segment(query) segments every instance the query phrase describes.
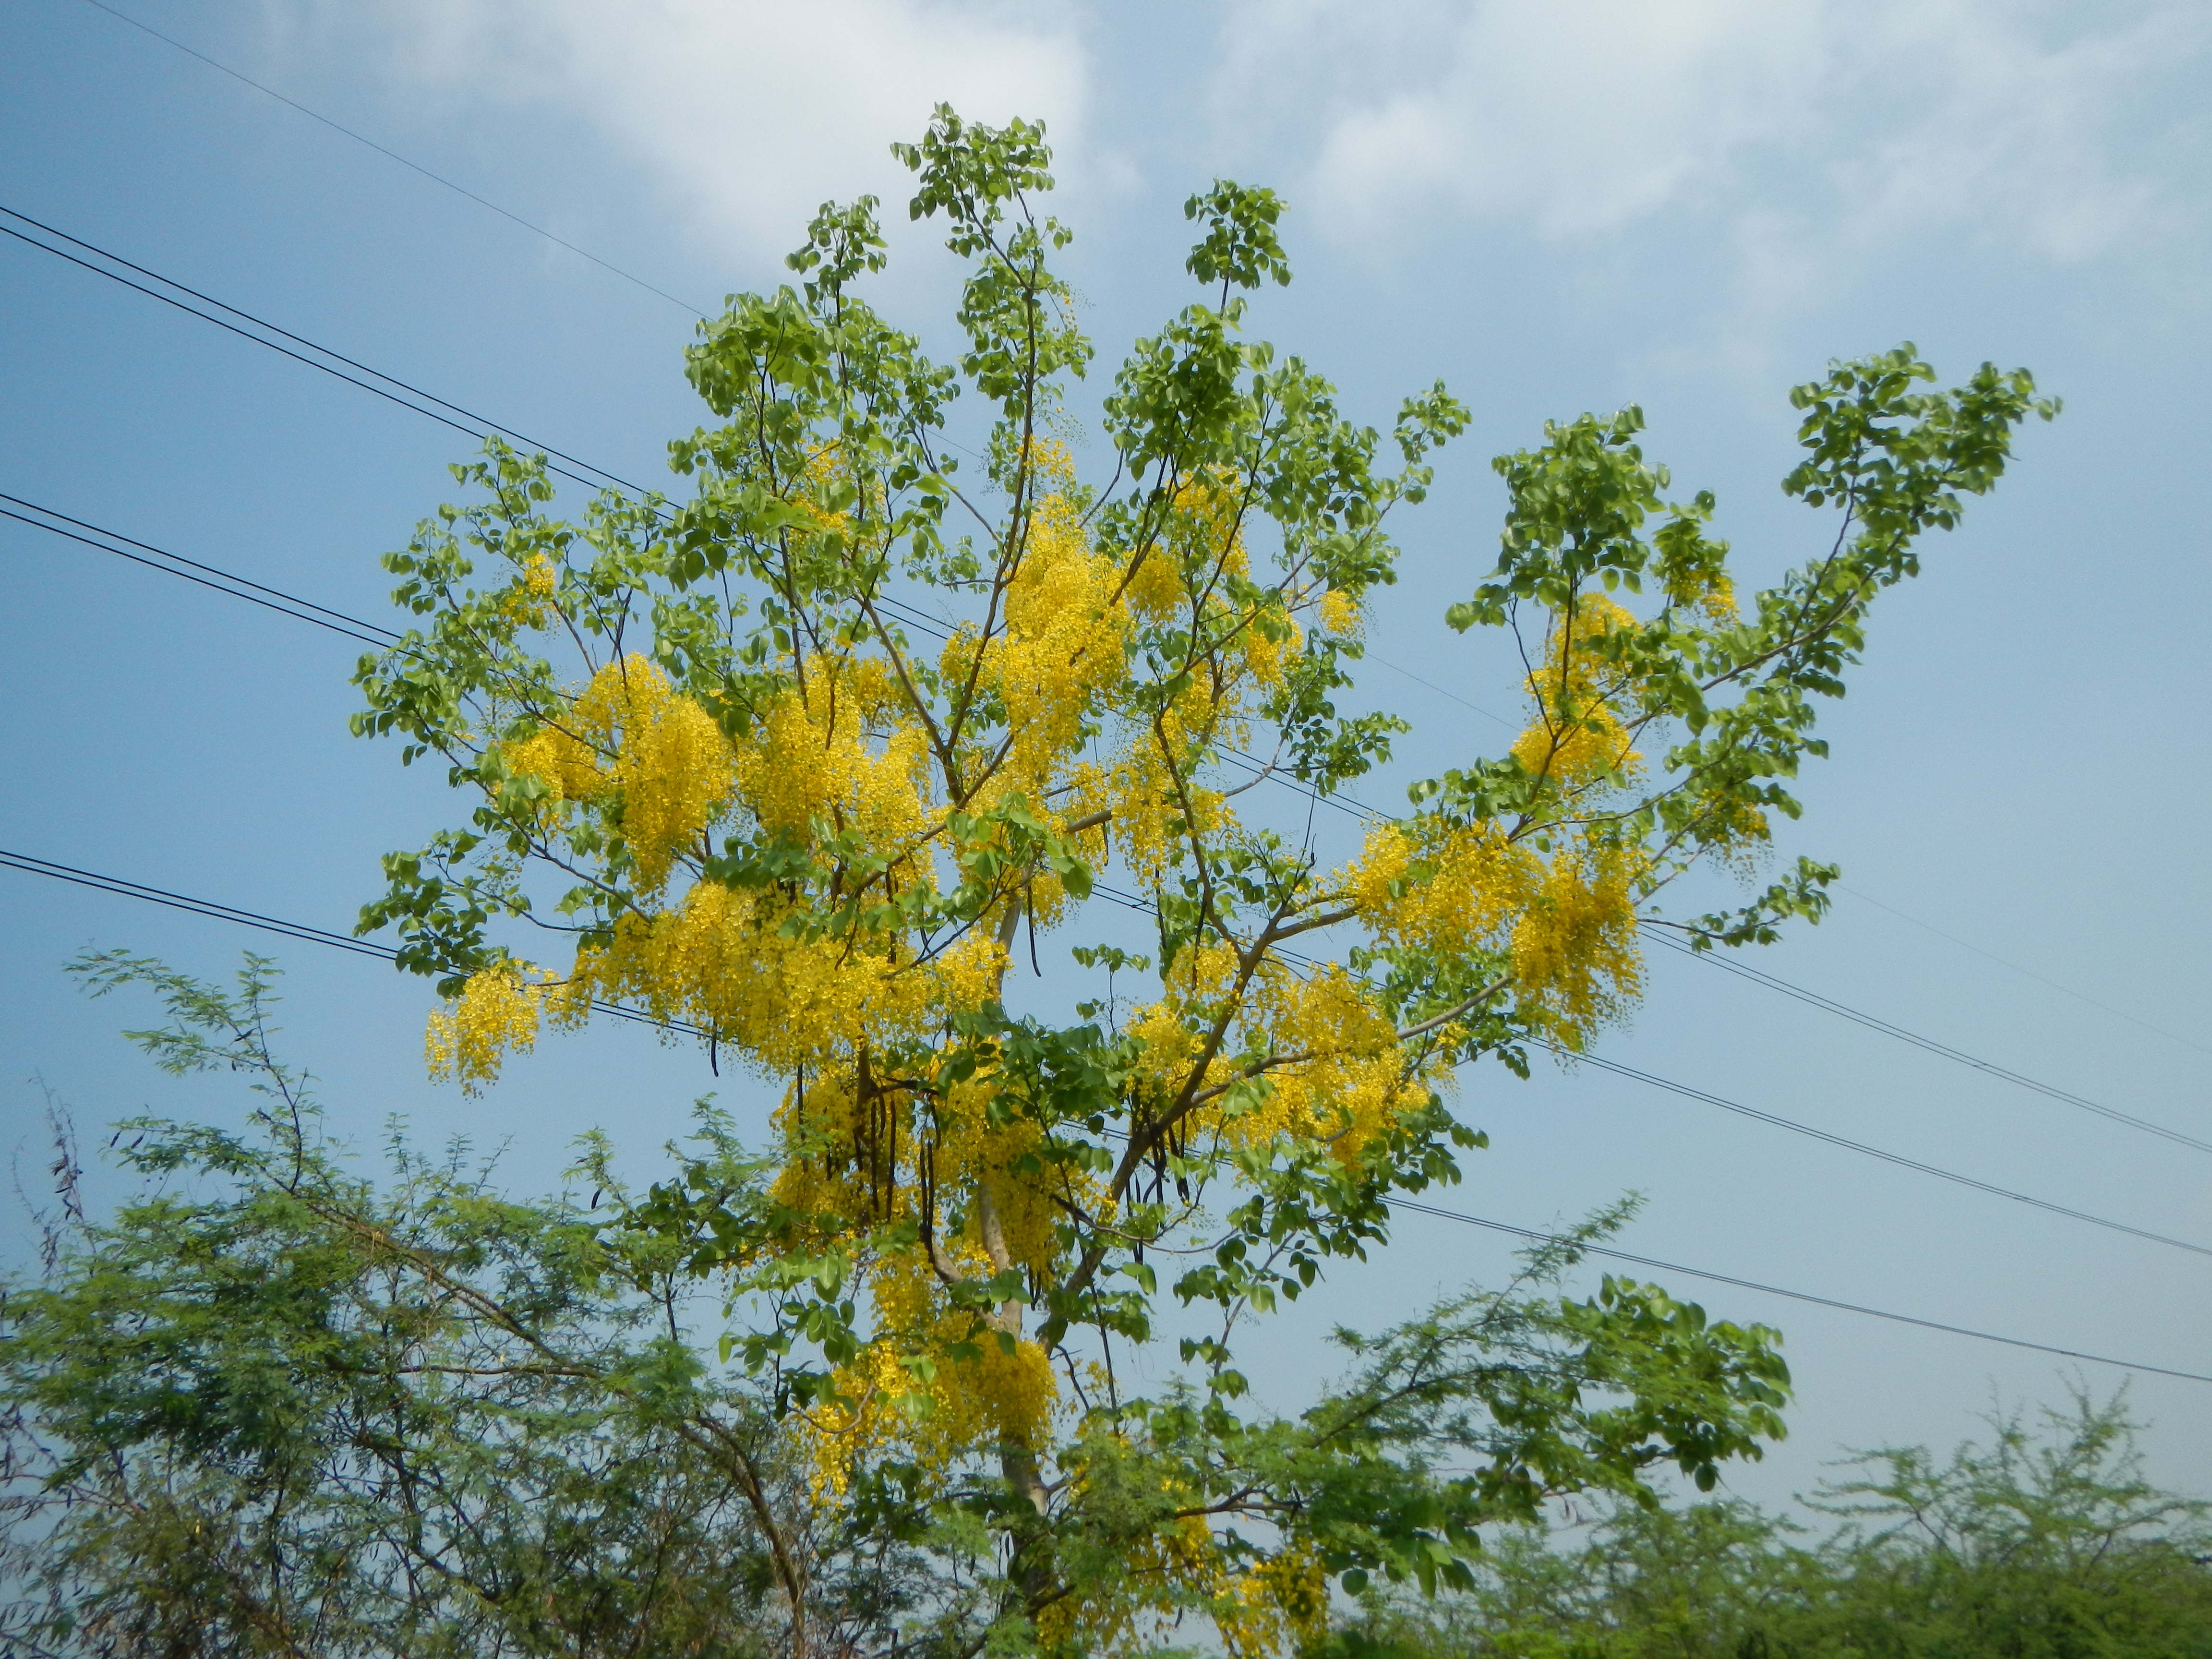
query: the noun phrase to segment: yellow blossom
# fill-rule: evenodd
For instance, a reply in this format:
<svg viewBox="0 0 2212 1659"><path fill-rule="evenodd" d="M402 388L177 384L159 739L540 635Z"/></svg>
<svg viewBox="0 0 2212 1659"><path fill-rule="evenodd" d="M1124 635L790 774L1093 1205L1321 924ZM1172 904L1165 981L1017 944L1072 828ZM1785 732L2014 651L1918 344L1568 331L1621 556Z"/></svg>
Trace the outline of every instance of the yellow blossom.
<svg viewBox="0 0 2212 1659"><path fill-rule="evenodd" d="M426 1037L426 1057L433 1078L458 1080L472 1094L496 1079L503 1056L509 1052L529 1052L534 1045L540 1023L543 985L530 982L521 964L496 964L470 975L458 1000L431 1015Z"/></svg>
<svg viewBox="0 0 2212 1659"><path fill-rule="evenodd" d="M1619 702L1633 688L1610 651L1618 636L1636 631L1636 620L1625 609L1601 594L1583 595L1574 612L1559 619L1550 633L1543 664L1528 677L1527 684L1538 718L1513 744L1511 752L1525 770L1570 787L1635 769L1639 759L1621 722Z"/></svg>

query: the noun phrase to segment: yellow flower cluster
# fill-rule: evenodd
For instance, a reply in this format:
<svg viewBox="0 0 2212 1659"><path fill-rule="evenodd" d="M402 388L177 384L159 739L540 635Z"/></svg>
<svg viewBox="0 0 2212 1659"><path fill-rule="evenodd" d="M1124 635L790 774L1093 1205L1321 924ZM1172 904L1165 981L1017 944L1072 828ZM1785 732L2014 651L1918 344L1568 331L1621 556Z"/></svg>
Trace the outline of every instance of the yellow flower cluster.
<svg viewBox="0 0 2212 1659"><path fill-rule="evenodd" d="M515 582L501 599L499 608L501 615L519 626L544 627L547 621L547 611L557 591L557 569L551 558L542 551L536 551L520 564Z"/></svg>
<svg viewBox="0 0 2212 1659"><path fill-rule="evenodd" d="M1224 593L1224 580L1249 574L1249 559L1242 522L1249 507L1243 478L1214 468L1187 482L1176 492L1167 516L1164 545L1141 566L1131 585L1132 599L1147 620L1163 620L1176 610L1187 610L1192 623L1231 636L1234 666L1251 686L1267 688L1280 683L1287 660L1301 648L1300 632L1284 610L1264 615L1240 613ZM1222 687L1221 714L1233 714L1243 687Z"/></svg>
<svg viewBox="0 0 2212 1659"><path fill-rule="evenodd" d="M1309 1549L1292 1548L1236 1576L1215 1605L1214 1618L1231 1659L1262 1659L1291 1647L1304 1648L1326 1632L1328 1610L1328 1575L1318 1555Z"/></svg>
<svg viewBox="0 0 2212 1659"><path fill-rule="evenodd" d="M546 722L526 737L506 743L501 750L508 770L517 775L536 779L547 788L549 813L563 801L592 801L604 793L610 783L597 748L574 731L572 714L562 723Z"/></svg>
<svg viewBox="0 0 2212 1659"><path fill-rule="evenodd" d="M602 666L569 708L564 725L548 724L503 750L509 770L542 781L553 801L591 801L617 796L623 836L635 861L641 887L649 894L664 887L678 854L697 848L702 834L728 800L736 773L729 744L711 716L694 701L672 690L665 674L647 658L633 653Z"/></svg>
<svg viewBox="0 0 2212 1659"><path fill-rule="evenodd" d="M857 492L852 487L856 483L842 444L834 441L819 446L808 455L804 471L789 479L782 493L784 499L799 510L802 520L796 534L809 541L827 535L847 536L853 529L853 514L830 505L842 489L849 501Z"/></svg>
<svg viewBox="0 0 2212 1659"><path fill-rule="evenodd" d="M1647 867L1640 852L1584 842L1563 848L1546 865L1542 886L1515 923L1510 945L1515 980L1524 1006L1540 1008L1564 1047L1579 1051L1594 1030L1622 1017L1640 992L1642 962L1636 927L1637 882Z"/></svg>
<svg viewBox="0 0 2212 1659"><path fill-rule="evenodd" d="M457 1001L430 1014L426 1036L426 1060L434 1079L457 1080L472 1095L495 1079L507 1052L530 1052L538 1034L545 987L530 982L519 964L501 964L471 975Z"/></svg>
<svg viewBox="0 0 2212 1659"><path fill-rule="evenodd" d="M1193 734L1206 728L1207 700L1205 688L1194 683L1176 703L1162 712L1156 724L1131 731L1125 746L1108 767L1084 769L1076 775L1073 799L1076 812L1105 811L1110 824L1101 847L1146 887L1160 880L1172 847L1188 835L1173 829L1180 822L1206 837L1218 837L1236 822L1220 791L1199 783L1194 774L1206 750ZM1233 741L1240 734L1232 727L1223 738Z"/></svg>
<svg viewBox="0 0 2212 1659"><path fill-rule="evenodd" d="M857 1287L868 1294L878 1334L836 1376L840 1400L808 1422L816 1492L841 1494L854 1460L896 1444L939 1467L966 1453L1010 1445L1040 1447L1060 1394L1048 1355L1032 1340L1012 1339L951 1304L932 1264L918 1251L865 1255L856 1267ZM878 1085L864 1098L856 1069L816 1079L788 1093L777 1115L787 1157L773 1190L778 1200L805 1214L843 1218L853 1233L869 1224L921 1221L920 1126L910 1091ZM1002 1261L1048 1280L1054 1265L1054 1211L1039 1180L1016 1176L1011 1166L1041 1141L1036 1124L1017 1115L994 1126L988 1108L995 1087L986 1076L948 1090L934 1115L928 1173L938 1191L966 1194L965 1214L956 1229L938 1212L938 1249L963 1276L988 1277ZM1095 1206L1099 1196L1094 1177L1071 1176L1071 1195Z"/></svg>
<svg viewBox="0 0 2212 1659"><path fill-rule="evenodd" d="M1638 623L1626 609L1601 594L1583 595L1573 611L1559 617L1551 630L1543 665L1526 682L1538 717L1514 744L1511 752L1528 773L1549 778L1567 789L1633 770L1638 761L1613 702L1631 684L1607 648L1615 635L1636 630Z"/></svg>
<svg viewBox="0 0 2212 1659"><path fill-rule="evenodd" d="M949 1013L972 1012L995 994L1004 952L994 940L973 931L926 963L900 953L896 938L809 937L804 928L785 931L794 908L781 893L751 894L703 880L692 887L678 907L651 915L632 912L617 920L611 944L579 951L574 981L597 997L639 1001L658 1018L696 1024L768 1073L843 1063L865 1042L915 1037Z"/></svg>
<svg viewBox="0 0 2212 1659"><path fill-rule="evenodd" d="M1282 683L1287 664L1302 648L1304 636L1296 623L1279 617L1269 619L1273 626L1262 626L1257 617L1246 624L1237 641L1242 666L1254 688L1272 688Z"/></svg>
<svg viewBox="0 0 2212 1659"><path fill-rule="evenodd" d="M1498 824L1486 821L1418 840L1401 825L1382 825L1370 831L1362 858L1346 873L1345 887L1376 933L1400 945L1452 958L1485 952L1506 957L1521 1006L1543 1017L1564 1046L1578 1049L1595 1029L1621 1016L1640 990L1642 958L1636 935L1638 884L1649 869L1643 854L1581 835L1564 836L1548 858L1512 841Z"/></svg>
<svg viewBox="0 0 2212 1659"><path fill-rule="evenodd" d="M1255 1101L1248 1097L1231 1112L1224 1096L1191 1112L1184 1133L1234 1146L1264 1145L1284 1134L1319 1139L1347 1164L1407 1113L1424 1104L1442 1078L1413 1062L1376 997L1337 963L1297 973L1273 957L1262 962L1236 1012L1231 1053L1252 1048L1274 1055ZM1184 1085L1200 1050L1200 1030L1211 1024L1222 999L1234 991L1235 953L1218 942L1188 948L1177 960L1163 999L1132 1010L1126 1027L1142 1049L1137 1073L1156 1099L1169 1099ZM1194 1097L1202 1097L1232 1076L1237 1062L1226 1054L1216 1058L1197 1080Z"/></svg>
<svg viewBox="0 0 2212 1659"><path fill-rule="evenodd" d="M1541 879L1542 860L1533 850L1515 842L1493 822L1413 830L1397 824L1377 825L1369 832L1361 858L1346 872L1346 890L1372 928L1394 942L1451 957L1492 947L1528 907Z"/></svg>
<svg viewBox="0 0 2212 1659"><path fill-rule="evenodd" d="M794 690L769 708L736 752L738 798L763 829L810 839L817 820L827 820L837 832L858 832L877 847L899 848L921 838L927 811L927 739L920 727L892 714L897 691L890 670L880 660L821 655L810 659L803 694Z"/></svg>
<svg viewBox="0 0 2212 1659"><path fill-rule="evenodd" d="M1165 514L1164 534L1146 556L1129 585L1132 602L1146 620L1159 621L1184 608L1197 609L1213 599L1222 577L1248 574L1249 557L1240 524L1246 507L1242 480L1227 472L1210 470L1184 482L1176 490Z"/></svg>
<svg viewBox="0 0 2212 1659"><path fill-rule="evenodd" d="M909 1365L902 1340L887 1336L868 1345L854 1362L836 1370L837 1398L806 1417L803 1433L811 1458L810 1485L818 1497L843 1496L856 1462L895 1447L935 1468L945 1468L966 1455L1015 1447L1039 1449L1046 1443L1050 1419L1059 1402L1058 1382L1048 1355L1036 1342L1019 1338L1008 1346L973 1315L942 1316L921 1331L901 1334L927 1358L921 1366ZM946 1356L947 1346L963 1343L974 1352Z"/></svg>
<svg viewBox="0 0 2212 1659"><path fill-rule="evenodd" d="M788 1156L774 1188L779 1200L800 1211L864 1218L903 1216L922 1176L917 1156L921 1131L911 1092L872 1073L864 1090L858 1065L810 1079L787 1094L775 1119ZM940 1192L967 1194L972 1200L960 1229L940 1239L940 1248L988 1274L991 1270L981 1214L988 1206L998 1243L1012 1261L1048 1281L1054 1263L1054 1207L1041 1179L1015 1175L1011 1167L1039 1147L1042 1134L1034 1121L1017 1113L994 1124L990 1109L997 1087L988 1073L944 1090L930 1118L930 1178ZM1075 1171L1064 1175L1066 1196L1093 1207L1101 1197L1095 1177ZM914 1324L924 1319L923 1305L908 1299L890 1310L894 1323ZM903 1297L934 1285L926 1274L901 1290Z"/></svg>
<svg viewBox="0 0 2212 1659"><path fill-rule="evenodd" d="M1273 965L1239 1019L1255 1038L1270 1042L1281 1054L1309 1057L1269 1073L1272 1087L1264 1103L1224 1127L1224 1138L1233 1144L1261 1144L1283 1134L1321 1140L1348 1164L1377 1135L1392 1128L1404 1114L1425 1103L1435 1079L1412 1066L1390 1020L1373 994L1339 965L1329 963L1303 976Z"/></svg>
<svg viewBox="0 0 2212 1659"><path fill-rule="evenodd" d="M1724 571L1716 568L1705 575L1699 586L1695 602L1712 623L1724 624L1735 622L1740 614L1731 580Z"/></svg>
<svg viewBox="0 0 2212 1659"><path fill-rule="evenodd" d="M1352 596L1340 590L1330 589L1322 593L1316 603L1316 611L1322 627L1329 633L1346 638L1356 637L1362 630L1363 618L1359 606Z"/></svg>
<svg viewBox="0 0 2212 1659"><path fill-rule="evenodd" d="M561 1006L581 1012L593 997L636 999L659 1018L694 1023L769 1072L827 1063L866 1040L915 1035L927 1020L977 1008L994 993L1004 954L988 938L969 934L924 963L893 937L823 938L800 924L805 895L738 890L702 880L656 906L681 856L708 854L707 831L726 814L750 818L762 829L811 841L820 824L892 854L893 880L933 886L934 874L923 847L930 827L926 735L895 715L893 680L881 661L817 655L801 684L769 707L746 738L734 742L652 661L634 653L603 666L561 716L504 748L507 769L544 784L549 815L569 801L611 808L637 872L637 903L616 919L611 940L580 951ZM483 1081L496 1073L496 1051L471 1047L469 1076Z"/></svg>
<svg viewBox="0 0 2212 1659"><path fill-rule="evenodd" d="M1740 878L1748 879L1762 862L1771 844L1771 828L1765 811L1755 804L1733 799L1707 807L1700 829L1706 854Z"/></svg>
<svg viewBox="0 0 2212 1659"><path fill-rule="evenodd" d="M1727 544L1695 537L1673 545L1660 568L1662 584L1669 603L1701 610L1710 622L1723 625L1735 620L1739 613L1732 582L1726 571Z"/></svg>
<svg viewBox="0 0 2212 1659"><path fill-rule="evenodd" d="M1056 1602L1038 1617L1039 1644L1049 1652L1076 1644L1103 1655L1133 1655L1158 1650L1166 1628L1193 1599L1206 1608L1230 1659L1261 1659L1311 1642L1326 1632L1328 1609L1328 1577L1318 1555L1296 1545L1249 1567L1234 1568L1203 1515L1188 1515L1129 1539L1109 1590ZM1170 1487L1166 1494L1171 1501L1187 1496Z"/></svg>
<svg viewBox="0 0 2212 1659"><path fill-rule="evenodd" d="M1085 718L1101 711L1124 678L1131 621L1126 608L1113 602L1118 572L1112 562L1091 551L1075 502L1065 492L1045 495L1032 511L1025 553L1006 595L1006 631L985 649L984 681L1004 702L1009 750L997 773L994 797L1019 793L1033 802L1046 799L1079 745Z"/></svg>

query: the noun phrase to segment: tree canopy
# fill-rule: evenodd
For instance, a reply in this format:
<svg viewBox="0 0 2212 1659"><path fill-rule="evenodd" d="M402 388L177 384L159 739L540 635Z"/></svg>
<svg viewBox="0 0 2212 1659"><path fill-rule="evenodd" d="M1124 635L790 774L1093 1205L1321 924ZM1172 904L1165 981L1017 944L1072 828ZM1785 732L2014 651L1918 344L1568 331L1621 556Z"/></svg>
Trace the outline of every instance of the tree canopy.
<svg viewBox="0 0 2212 1659"><path fill-rule="evenodd" d="M1398 719L1341 713L1375 589L1394 580L1393 515L1420 501L1468 411L1440 383L1405 400L1388 436L1349 417L1319 372L1245 333L1256 290L1290 280L1273 193L1222 181L1188 202L1198 298L1127 353L1098 405L1110 477L1077 466L1075 391L1094 357L1065 279L1042 129L974 125L944 109L902 159L963 276L957 357L940 364L863 297L888 257L872 198L822 210L778 292L736 295L688 353L688 374L714 420L670 446L678 493L601 495L563 519L546 461L495 444L455 474L470 489L387 560L417 626L361 668L361 730L446 762L466 822L388 861L389 890L364 911L450 999L428 1032L433 1068L481 1089L508 1054L618 1003L665 1022L764 1088L773 1128L757 1160L699 1155L622 1211L611 1248L667 1253L723 1299L720 1351L801 1446L812 1499L912 1539L963 1520L999 1575L981 1628L1058 1650L1109 1649L1198 1611L1236 1653L1273 1650L1323 1617L1330 1579L1464 1583L1476 1528L1571 1489L1635 1491L1664 1462L1700 1484L1779 1431L1786 1376L1773 1338L1622 1279L1586 1299L1470 1294L1393 1336L1353 1342L1348 1391L1290 1419L1249 1411L1233 1331L1389 1237L1391 1196L1451 1180L1481 1135L1452 1112L1453 1077L1473 1060L1578 1050L1638 995L1640 925L1680 927L1699 946L1769 941L1789 917L1818 917L1830 869L1804 859L1731 913L1669 917L1668 891L1698 865L1758 867L1879 592L1917 572L1921 539L1997 482L2022 419L2053 412L2025 373L1986 367L1948 390L1910 346L1844 364L1793 392L1804 455L1783 487L1826 517L1814 556L1757 594L1737 593L1709 492L1676 500L1631 410L1547 425L1540 444L1496 460L1510 498L1498 560L1448 619L1514 641L1529 723L1501 755L1468 753L1338 864L1254 807L1262 784L1331 796L1387 759ZM1176 1312L1185 1382L1143 1395L1126 1363L1168 1320L1163 1294L1214 1322ZM809 1587L795 1565L775 1578L802 1648ZM970 467L949 434L976 403Z"/></svg>
<svg viewBox="0 0 2212 1659"><path fill-rule="evenodd" d="M1992 1411L1987 1441L1961 1443L1947 1460L1919 1446L1894 1446L1850 1456L1845 1478L1827 1482L1808 1502L1835 1522L1825 1535L1735 1498L1676 1508L1612 1507L1581 1527L1516 1531L1485 1558L1474 1590L1422 1606L1378 1595L1314 1651L1314 1659L1423 1659L1429 1654L1520 1659L1927 1659L1939 1656L2003 1655L2022 1659L2191 1659L2212 1652L2212 1507L2165 1490L2147 1478L2124 1396L2100 1401L2080 1392L2067 1409Z"/></svg>

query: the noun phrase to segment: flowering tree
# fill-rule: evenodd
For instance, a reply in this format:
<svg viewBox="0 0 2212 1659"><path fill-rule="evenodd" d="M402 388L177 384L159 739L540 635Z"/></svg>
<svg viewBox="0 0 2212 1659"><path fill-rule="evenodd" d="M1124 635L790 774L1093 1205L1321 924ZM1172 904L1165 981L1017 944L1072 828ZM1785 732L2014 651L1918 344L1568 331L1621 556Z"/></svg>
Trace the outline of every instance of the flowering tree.
<svg viewBox="0 0 2212 1659"><path fill-rule="evenodd" d="M1353 1381L1303 1418L1242 1417L1231 1330L1388 1237L1391 1195L1456 1177L1455 1152L1482 1144L1446 1104L1455 1070L1486 1054L1522 1070L1531 1044L1575 1051L1638 995L1638 928L1700 861L1755 864L1812 736L1816 697L1838 694L1874 596L1917 569L1916 540L1999 477L2033 383L1989 367L1947 392L1908 346L1798 390L1805 457L1784 488L1839 520L1824 554L1741 605L1704 494L1679 505L1637 447L1638 413L1578 419L1496 464L1511 492L1500 562L1450 622L1509 630L1521 647L1530 724L1506 753L1448 772L1335 867L1238 796L1272 780L1327 797L1385 758L1397 720L1339 714L1370 590L1394 579L1389 514L1424 497L1431 456L1467 419L1442 385L1406 400L1388 441L1340 414L1327 380L1243 334L1249 291L1288 280L1273 193L1224 182L1188 203L1200 300L1130 352L1103 405L1111 480L1079 474L1065 393L1092 357L1060 277L1042 130L973 126L945 110L902 158L965 270L957 364L934 363L855 292L886 259L870 200L822 210L779 293L738 296L689 353L690 378L719 422L671 446L683 500L602 495L576 524L554 518L545 462L496 446L458 474L481 498L441 510L390 563L421 628L362 668L362 729L447 758L471 823L386 864L391 890L365 911L452 1000L429 1030L433 1069L484 1087L506 1054L620 1001L670 1023L770 1086L775 1147L760 1166L702 1158L623 1212L608 1237L683 1245L691 1270L728 1287L721 1360L756 1374L810 1447L816 1499L968 1562L963 1627L1068 1650L1113 1648L1189 1609L1210 1613L1232 1651L1268 1651L1322 1618L1330 1575L1457 1579L1479 1522L1673 1461L1700 1483L1777 1432L1785 1376L1768 1332L1714 1323L1652 1286L1610 1280L1596 1298L1470 1297L1358 1351ZM1738 912L1682 923L1699 944L1766 942L1789 915L1818 916L1828 869L1803 862ZM1151 1341L1164 1288L1215 1322L1180 1341L1188 1381L1157 1398L1131 1393L1126 1350ZM947 410L965 392L990 415L974 477L947 452ZM544 967L494 936L519 920L571 940ZM777 1558L796 1620L807 1570Z"/></svg>

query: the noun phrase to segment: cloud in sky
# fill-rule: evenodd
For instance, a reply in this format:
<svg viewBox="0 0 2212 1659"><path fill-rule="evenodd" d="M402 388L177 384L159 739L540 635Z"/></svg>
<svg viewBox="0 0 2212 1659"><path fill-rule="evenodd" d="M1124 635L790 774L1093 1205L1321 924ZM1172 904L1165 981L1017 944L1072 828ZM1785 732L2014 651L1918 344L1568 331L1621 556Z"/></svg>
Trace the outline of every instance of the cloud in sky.
<svg viewBox="0 0 2212 1659"><path fill-rule="evenodd" d="M936 102L949 102L973 118L997 121L1015 114L1044 118L1064 154L1080 126L1085 100L1085 67L1069 17L1052 4L1018 7L983 0L670 0L610 6L602 0L379 0L323 17L341 28L374 27L397 53L404 75L434 94L555 107L580 118L689 209L702 231L754 254L784 249L821 200L858 193L855 180L883 181L890 143L917 136Z"/></svg>
<svg viewBox="0 0 2212 1659"><path fill-rule="evenodd" d="M1966 223L2054 258L2095 254L2161 213L2155 109L2144 106L2143 88L2205 52L2212 26L2200 6L2168 4L2062 8L1976 0L1423 0L1382 13L1350 0L1241 0L1224 28L1224 101L1261 122L1307 130L1315 204L1339 236L1369 239L1431 204L1455 216L1511 219L1557 240L1613 230L1668 211L1819 214L1853 235Z"/></svg>
<svg viewBox="0 0 2212 1659"><path fill-rule="evenodd" d="M1322 203L1341 220L1371 222L1437 198L1474 213L1525 216L1552 234L1606 228L1656 210L1708 178L1745 143L1792 137L1805 121L1801 88L1820 55L1820 41L1802 15L1759 0L1552 0L1547 3L1428 7L1417 32L1402 15L1392 36L1373 41L1368 66L1340 58L1338 106L1323 130L1314 170ZM1310 26L1317 35L1337 21L1310 7Z"/></svg>
<svg viewBox="0 0 2212 1659"><path fill-rule="evenodd" d="M1067 173L1103 183L1146 149L1179 179L1196 167L1239 167L1285 186L1324 236L1388 257L1432 222L1447 232L1490 223L1564 246L1680 224L1726 254L1730 304L1791 304L1826 261L1860 265L1934 229L2061 262L2106 255L2205 213L2200 169L2212 131L2189 91L2212 57L2212 13L2197 0L1229 0L1192 35L1212 50L1111 54L1112 31L1144 22L1098 0L811 0L804 5L756 0L304 0L338 33L373 29L412 86L434 100L553 111L634 164L709 240L752 256L780 252L820 200L869 188L898 193L884 147L916 133L940 100L980 119L1043 116Z"/></svg>

